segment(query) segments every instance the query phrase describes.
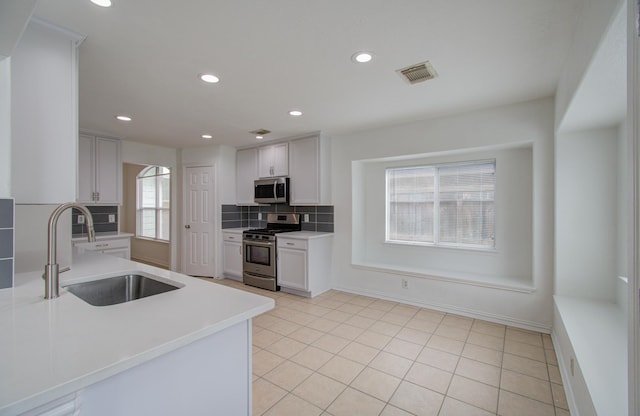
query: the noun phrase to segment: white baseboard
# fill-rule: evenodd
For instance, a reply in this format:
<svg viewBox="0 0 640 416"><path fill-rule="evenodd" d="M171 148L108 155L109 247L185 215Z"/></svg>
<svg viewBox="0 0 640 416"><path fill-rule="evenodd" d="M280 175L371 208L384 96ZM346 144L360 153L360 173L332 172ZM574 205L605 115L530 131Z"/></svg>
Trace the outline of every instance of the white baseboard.
<svg viewBox="0 0 640 416"><path fill-rule="evenodd" d="M429 302L421 302L414 299L406 299L389 296L386 294L377 292L338 286L332 289L360 295L373 297L382 299L440 311L442 312L455 314L505 325L547 334L551 334L551 325L548 323L543 323L512 318L512 317L484 312L452 305Z"/></svg>

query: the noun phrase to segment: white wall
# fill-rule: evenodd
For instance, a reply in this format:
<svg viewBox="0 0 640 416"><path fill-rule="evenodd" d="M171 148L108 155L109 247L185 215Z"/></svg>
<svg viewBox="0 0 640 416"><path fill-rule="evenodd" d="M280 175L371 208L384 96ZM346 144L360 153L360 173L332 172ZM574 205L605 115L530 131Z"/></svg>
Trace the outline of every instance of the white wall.
<svg viewBox="0 0 640 416"><path fill-rule="evenodd" d="M626 2L623 0L586 0L574 37L574 40L556 91L555 128L559 128L582 82L595 54L603 39L603 35L614 20L618 10Z"/></svg>
<svg viewBox="0 0 640 416"><path fill-rule="evenodd" d="M614 280L618 270L617 238L618 220L618 132L615 127L557 135L556 144L556 294L611 302L615 301Z"/></svg>
<svg viewBox="0 0 640 416"><path fill-rule="evenodd" d="M170 260L170 269L174 270L178 270L179 261L178 256L180 244L181 230L180 226L182 222L179 216L181 203L181 184L179 181L180 176L179 173L178 152L176 149L123 140L121 149L122 155L122 162L126 163L142 165L156 165L170 168L172 174L171 177L171 227L170 231L171 235ZM132 248L136 244L132 239Z"/></svg>
<svg viewBox="0 0 640 416"><path fill-rule="evenodd" d="M215 277L223 276L222 251L221 211L220 206L223 204L235 204L235 182L236 152L235 148L223 145L217 145L213 145L195 148L183 149L179 150L180 170L180 195L182 195L182 171L184 167L197 166L213 166L216 179L215 184L214 216L215 220L214 241L214 247ZM182 233L179 234L182 242ZM180 218L182 218L182 212L180 212Z"/></svg>
<svg viewBox="0 0 640 416"><path fill-rule="evenodd" d="M413 156L407 160L398 158L356 162L362 164L361 175L354 174L354 188L362 188L365 194L363 206L367 215L358 215L362 208L355 208L358 201L354 201L353 222L363 222L358 228L360 233L353 232L353 244L360 247L354 249L353 264L394 269L441 278L459 279L497 285L518 286L529 288L533 287L532 276L532 144L522 144L514 148L496 148L477 151L431 154L419 157ZM385 169L393 167L428 165L475 161L481 160L496 160L495 225L496 250L468 250L416 245L385 244L386 204Z"/></svg>
<svg viewBox="0 0 640 416"><path fill-rule="evenodd" d="M82 37L63 28L32 19L11 57L11 125L12 191L17 203L63 203L75 200L76 192L78 131L77 104L77 61L76 46Z"/></svg>
<svg viewBox="0 0 640 416"><path fill-rule="evenodd" d="M173 148L164 147L123 140L122 143L122 162L143 165L155 165L173 168L177 167L178 163L177 154L177 150Z"/></svg>
<svg viewBox="0 0 640 416"><path fill-rule="evenodd" d="M477 111L460 115L404 124L349 134L333 135L332 158L335 213L334 263L334 288L389 298L516 325L548 331L552 323L553 228L553 99L543 99L524 103ZM403 275L392 271L361 269L352 265L353 255L363 256L362 245L353 239L362 234L364 225L352 216L352 201L365 196L363 189L354 189L352 185L352 170L357 173L362 167L353 162L372 159L419 154L459 151L474 151L482 147L519 145L530 142L533 147L533 178L533 194L532 285L536 290L531 293ZM368 216L370 208L363 203L354 216ZM409 280L409 290L402 289L400 282L404 278Z"/></svg>
<svg viewBox="0 0 640 416"><path fill-rule="evenodd" d="M11 121L11 58L0 59L0 198L11 197Z"/></svg>

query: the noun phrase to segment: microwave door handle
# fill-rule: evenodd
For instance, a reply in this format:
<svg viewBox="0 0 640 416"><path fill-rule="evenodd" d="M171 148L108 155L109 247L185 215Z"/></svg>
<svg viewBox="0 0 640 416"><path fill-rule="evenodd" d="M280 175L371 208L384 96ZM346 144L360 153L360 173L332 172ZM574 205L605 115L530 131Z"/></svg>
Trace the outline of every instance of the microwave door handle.
<svg viewBox="0 0 640 416"><path fill-rule="evenodd" d="M273 188L273 192L274 198L278 199L277 190L277 181L274 181Z"/></svg>

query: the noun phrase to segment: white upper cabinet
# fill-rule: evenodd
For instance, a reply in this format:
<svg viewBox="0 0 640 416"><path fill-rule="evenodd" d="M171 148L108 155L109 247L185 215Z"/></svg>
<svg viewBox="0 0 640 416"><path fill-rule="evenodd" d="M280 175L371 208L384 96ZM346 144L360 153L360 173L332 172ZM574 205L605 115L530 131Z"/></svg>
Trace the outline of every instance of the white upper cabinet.
<svg viewBox="0 0 640 416"><path fill-rule="evenodd" d="M290 206L331 204L330 185L330 138L318 135L289 141L290 171Z"/></svg>
<svg viewBox="0 0 640 416"><path fill-rule="evenodd" d="M121 204L122 198L122 181L121 142L117 139L103 138L84 135L80 135L78 145L78 186L77 201L82 203L105 204Z"/></svg>
<svg viewBox="0 0 640 416"><path fill-rule="evenodd" d="M286 176L289 174L289 156L288 143L280 143L258 148L258 173L260 178L264 178Z"/></svg>
<svg viewBox="0 0 640 416"><path fill-rule="evenodd" d="M75 200L77 175L76 168L78 130L78 87L77 74L78 66L77 47L84 38L64 28L32 18L11 56L11 191L18 204L54 204L67 202Z"/></svg>
<svg viewBox="0 0 640 416"><path fill-rule="evenodd" d="M255 205L254 198L254 182L258 177L258 148L250 148L248 149L238 150L236 154L236 205Z"/></svg>

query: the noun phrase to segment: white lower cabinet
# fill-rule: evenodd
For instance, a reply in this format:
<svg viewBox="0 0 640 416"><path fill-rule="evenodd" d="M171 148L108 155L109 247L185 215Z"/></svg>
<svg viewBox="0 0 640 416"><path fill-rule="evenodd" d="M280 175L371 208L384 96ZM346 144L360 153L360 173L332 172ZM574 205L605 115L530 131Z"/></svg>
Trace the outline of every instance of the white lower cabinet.
<svg viewBox="0 0 640 416"><path fill-rule="evenodd" d="M223 250L224 254L223 263L223 272L225 277L242 278L243 263L242 252L242 231L223 231Z"/></svg>
<svg viewBox="0 0 640 416"><path fill-rule="evenodd" d="M308 290L307 255L307 249L302 249L282 248L278 247L278 269L279 285L290 288L306 291Z"/></svg>
<svg viewBox="0 0 640 416"><path fill-rule="evenodd" d="M287 233L287 237L277 237L277 265L278 283L282 291L309 297L313 297L330 289L331 285L331 260L332 234L302 232L300 233ZM295 234L300 235L295 237L289 237Z"/></svg>
<svg viewBox="0 0 640 416"><path fill-rule="evenodd" d="M114 256L127 259L130 259L130 237L115 237L108 239L100 239L94 242L74 242L73 245L83 251L90 251Z"/></svg>

